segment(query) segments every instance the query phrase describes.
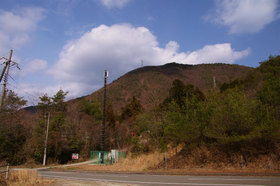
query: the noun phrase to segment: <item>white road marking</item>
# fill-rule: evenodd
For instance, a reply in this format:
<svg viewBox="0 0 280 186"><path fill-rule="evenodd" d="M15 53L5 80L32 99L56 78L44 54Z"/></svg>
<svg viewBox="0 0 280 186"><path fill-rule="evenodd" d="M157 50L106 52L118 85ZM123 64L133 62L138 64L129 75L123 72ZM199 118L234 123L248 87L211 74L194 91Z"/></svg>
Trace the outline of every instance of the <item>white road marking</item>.
<svg viewBox="0 0 280 186"><path fill-rule="evenodd" d="M199 177L201 178L188 178L188 180L222 180L237 181L270 181L270 179L260 179L254 178L256 179L250 178L203 178Z"/></svg>
<svg viewBox="0 0 280 186"><path fill-rule="evenodd" d="M130 176L126 175L122 175L106 174L94 174L94 175L94 176L103 177L115 177L126 178ZM69 172L63 172L55 171L55 172L53 171L49 173L48 172L44 172L44 175L51 176L53 175L51 174L69 174ZM83 175L88 175L92 176L93 175L92 173L83 173Z"/></svg>
<svg viewBox="0 0 280 186"><path fill-rule="evenodd" d="M130 176L118 175L95 175L93 176L106 177L121 177L126 178ZM88 174L91 175L93 174Z"/></svg>
<svg viewBox="0 0 280 186"><path fill-rule="evenodd" d="M206 186L221 186L219 185L228 186L265 186L263 185L258 185L240 184L220 184L214 183L216 184L198 183L180 183L172 182L174 183L158 182L151 182L133 181L116 180L104 179L86 178L82 178L63 176L55 176L51 175L47 176L41 175L44 177L48 177L62 179L75 180L79 180L96 181L105 182L126 183L143 184L163 185L189 185Z"/></svg>

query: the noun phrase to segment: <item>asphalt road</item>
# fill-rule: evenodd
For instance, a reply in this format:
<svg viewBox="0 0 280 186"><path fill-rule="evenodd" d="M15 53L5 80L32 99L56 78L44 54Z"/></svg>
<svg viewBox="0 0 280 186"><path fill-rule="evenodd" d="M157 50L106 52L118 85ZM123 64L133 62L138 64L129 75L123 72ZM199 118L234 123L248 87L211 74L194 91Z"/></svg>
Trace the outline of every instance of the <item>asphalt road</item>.
<svg viewBox="0 0 280 186"><path fill-rule="evenodd" d="M162 186L166 185L179 186L187 185L188 186L241 186L256 186L267 185L280 186L280 177L271 177L249 176L189 176L167 175L158 175L136 174L121 174L105 173L83 172L74 172L64 171L66 172L58 171L42 170L38 173L44 177L60 179L67 180L74 180L93 181L117 183L139 185L149 185L153 186L157 185Z"/></svg>

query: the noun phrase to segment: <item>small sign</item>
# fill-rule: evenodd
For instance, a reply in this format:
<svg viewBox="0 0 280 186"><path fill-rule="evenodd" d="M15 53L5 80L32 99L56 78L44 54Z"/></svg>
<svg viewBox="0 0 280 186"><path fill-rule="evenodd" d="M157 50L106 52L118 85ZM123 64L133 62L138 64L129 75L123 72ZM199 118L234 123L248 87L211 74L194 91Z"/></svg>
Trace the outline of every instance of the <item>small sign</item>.
<svg viewBox="0 0 280 186"><path fill-rule="evenodd" d="M72 153L72 159L78 160L79 158L79 154L77 153Z"/></svg>

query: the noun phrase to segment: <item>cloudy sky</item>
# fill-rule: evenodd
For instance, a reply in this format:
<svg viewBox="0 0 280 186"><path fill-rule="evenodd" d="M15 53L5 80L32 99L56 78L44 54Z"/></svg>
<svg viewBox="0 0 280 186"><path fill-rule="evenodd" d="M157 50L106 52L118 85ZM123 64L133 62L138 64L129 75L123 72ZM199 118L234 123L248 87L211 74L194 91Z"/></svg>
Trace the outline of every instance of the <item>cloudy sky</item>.
<svg viewBox="0 0 280 186"><path fill-rule="evenodd" d="M140 0L11 0L0 0L0 57L8 57L10 49L14 49L13 60L19 63L21 70L12 67L8 88L15 90L18 94L29 100L29 104L33 104L39 96L45 93L51 96L61 89L69 92L68 99L89 94L103 86L103 73L106 68L109 72L109 83L131 70L143 66L154 65L161 65L171 62L186 64L214 63L218 62L244 65L253 67L257 67L260 62L267 59L269 55L280 55L280 0L274 0Z"/></svg>

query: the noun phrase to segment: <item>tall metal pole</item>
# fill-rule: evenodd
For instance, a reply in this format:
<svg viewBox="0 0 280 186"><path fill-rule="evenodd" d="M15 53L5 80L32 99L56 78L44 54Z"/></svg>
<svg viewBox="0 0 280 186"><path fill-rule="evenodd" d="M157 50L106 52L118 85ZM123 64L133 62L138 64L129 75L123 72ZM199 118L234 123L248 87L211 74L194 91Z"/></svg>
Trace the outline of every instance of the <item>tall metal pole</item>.
<svg viewBox="0 0 280 186"><path fill-rule="evenodd" d="M104 152L105 135L105 129L106 113L106 86L107 82L108 72L106 69L104 72L104 91L103 106L103 118L102 122L101 137L101 163L104 163L104 154L103 150Z"/></svg>
<svg viewBox="0 0 280 186"><path fill-rule="evenodd" d="M46 164L46 156L47 148L48 134L49 128L50 116L50 112L46 115L48 115L47 120L47 124L46 135L44 149L43 165L44 167Z"/></svg>
<svg viewBox="0 0 280 186"><path fill-rule="evenodd" d="M13 50L10 50L10 53L8 61L6 63L6 67L5 65L4 70L7 72L3 72L1 73L5 73L4 81L2 89L1 97L0 106L0 110L2 110L5 97L6 91L6 87L8 79L8 75L11 61ZM1 75L2 77L2 74Z"/></svg>

